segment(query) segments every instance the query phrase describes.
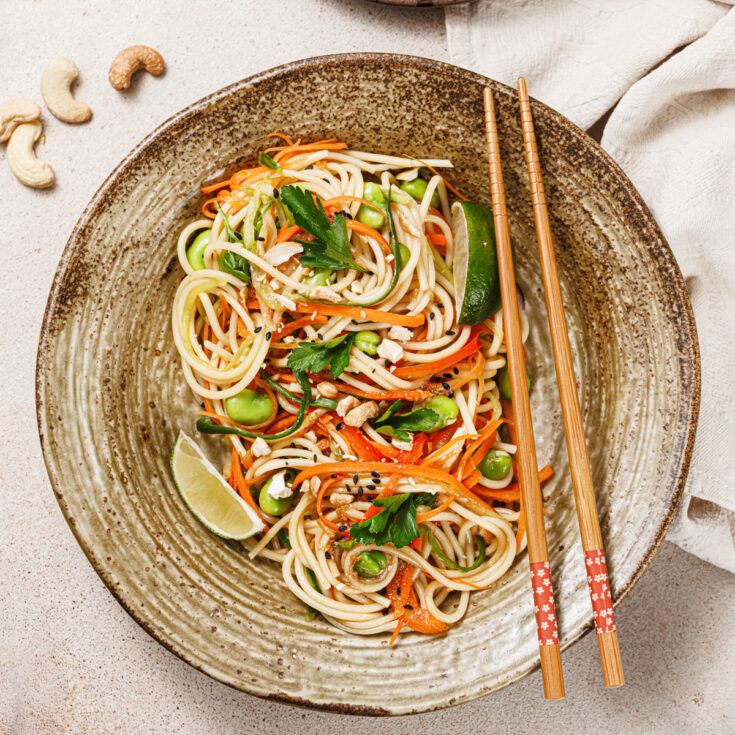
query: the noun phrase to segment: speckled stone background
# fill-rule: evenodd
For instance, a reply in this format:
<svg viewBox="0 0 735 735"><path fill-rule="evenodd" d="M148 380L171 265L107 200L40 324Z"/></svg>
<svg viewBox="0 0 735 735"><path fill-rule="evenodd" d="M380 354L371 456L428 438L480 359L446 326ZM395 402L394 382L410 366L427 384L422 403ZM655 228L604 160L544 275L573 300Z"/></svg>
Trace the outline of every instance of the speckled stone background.
<svg viewBox="0 0 735 735"><path fill-rule="evenodd" d="M589 635L564 655L567 701L545 704L538 672L501 692L472 703L437 713L396 719L341 717L265 702L228 688L191 669L146 635L117 604L92 569L63 520L47 480L36 431L34 403L35 350L46 298L60 252L79 214L105 177L135 143L179 108L226 84L289 60L338 51L394 51L447 59L442 10L403 10L355 0L293 0L278 2L136 2L121 0L94 9L81 2L0 0L0 98L29 97L40 102L40 74L47 61L58 55L72 56L82 72L76 95L92 107L95 116L86 126L66 126L44 112L47 140L38 153L56 169L57 185L47 192L34 192L20 186L0 159L0 215L5 272L0 298L4 318L0 336L0 370L3 377L0 409L0 733L95 733L327 733L533 733L735 733L733 611L735 607L735 578L665 543L642 580L617 609L628 686L613 692L602 688L595 641ZM106 82L107 69L114 52L136 42L159 47L169 65L165 77L140 77L129 94L121 96Z"/></svg>

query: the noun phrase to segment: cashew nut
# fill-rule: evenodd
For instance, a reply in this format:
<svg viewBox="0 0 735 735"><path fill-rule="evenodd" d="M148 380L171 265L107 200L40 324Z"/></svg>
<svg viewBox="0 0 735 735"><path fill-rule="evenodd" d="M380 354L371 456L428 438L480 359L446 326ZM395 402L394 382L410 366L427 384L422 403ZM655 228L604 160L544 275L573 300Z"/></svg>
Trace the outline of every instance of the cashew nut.
<svg viewBox="0 0 735 735"><path fill-rule="evenodd" d="M35 188L45 188L51 186L54 181L54 174L49 164L35 157L34 146L42 134L43 126L38 120L18 125L13 132L7 145L7 161L14 174L23 184Z"/></svg>
<svg viewBox="0 0 735 735"><path fill-rule="evenodd" d="M14 99L0 104L0 142L4 142L9 139L13 131L18 125L36 120L41 115L41 108L36 103L29 100L21 99Z"/></svg>
<svg viewBox="0 0 735 735"><path fill-rule="evenodd" d="M57 118L68 123L80 123L89 120L93 114L88 104L75 100L71 91L71 87L79 75L77 67L71 59L60 57L50 62L43 71L41 82L41 91L49 111Z"/></svg>
<svg viewBox="0 0 735 735"><path fill-rule="evenodd" d="M160 75L164 70L165 65L164 60L160 53L154 49L146 46L136 45L125 49L116 56L110 68L108 77L111 84L115 89L122 91L129 88L132 74L142 68L154 75Z"/></svg>

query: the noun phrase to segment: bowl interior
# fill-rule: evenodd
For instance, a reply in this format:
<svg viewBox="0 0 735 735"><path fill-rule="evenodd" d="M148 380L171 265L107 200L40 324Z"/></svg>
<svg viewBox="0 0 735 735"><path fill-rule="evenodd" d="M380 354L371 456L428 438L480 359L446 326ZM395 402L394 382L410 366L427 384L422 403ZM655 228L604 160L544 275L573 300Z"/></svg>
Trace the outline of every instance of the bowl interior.
<svg viewBox="0 0 735 735"><path fill-rule="evenodd" d="M411 636L389 649L386 637L349 637L319 620L306 622L303 605L286 590L277 567L266 561L250 562L238 546L213 537L187 512L170 479L167 458L179 427L192 432L196 403L185 385L171 337L169 307L182 276L174 253L178 231L198 211L200 181L268 145L268 131L310 138L337 136L357 149L452 159L451 180L467 197L489 203L481 77L444 64L400 56L358 55L330 57L288 65L235 85L196 104L171 119L130 154L91 201L66 247L51 294L39 349L38 416L46 462L61 508L94 567L128 611L157 639L194 666L227 683L254 694L343 711L372 713L421 711L465 701L505 685L535 667L538 657L527 561L523 555L496 588L473 595L467 617L444 637ZM534 102L534 112L614 599L619 598L640 574L665 533L684 480L695 427L698 396L698 356L692 315L679 271L648 210L620 170L592 140L552 110ZM492 81L496 96L506 187L518 260L518 278L526 293L531 325L529 356L539 464L552 463L557 475L543 490L549 496L547 529L563 646L575 640L591 625L591 613L561 425L515 93ZM222 445L202 441L213 457Z"/></svg>

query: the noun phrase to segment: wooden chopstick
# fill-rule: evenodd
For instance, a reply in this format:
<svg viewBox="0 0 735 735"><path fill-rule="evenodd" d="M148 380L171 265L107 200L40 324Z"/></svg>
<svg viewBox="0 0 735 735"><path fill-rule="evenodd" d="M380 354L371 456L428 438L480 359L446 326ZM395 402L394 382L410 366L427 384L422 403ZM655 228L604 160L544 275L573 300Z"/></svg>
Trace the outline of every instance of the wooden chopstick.
<svg viewBox="0 0 735 735"><path fill-rule="evenodd" d="M514 272L494 104L491 89L484 88L485 117L494 219L508 364L517 442L517 465L521 491L522 511L525 515L529 558L532 576L532 584L545 695L547 699L562 699L565 695L554 602L543 516L543 510L533 430L526 379L526 371L519 316Z"/></svg>
<svg viewBox="0 0 735 735"><path fill-rule="evenodd" d="M529 97L525 80L521 77L518 81L518 87L523 135L546 300L551 336L572 480L591 596L604 681L607 687L618 687L624 683L622 665L603 547L602 539L576 386L567 328L558 275Z"/></svg>

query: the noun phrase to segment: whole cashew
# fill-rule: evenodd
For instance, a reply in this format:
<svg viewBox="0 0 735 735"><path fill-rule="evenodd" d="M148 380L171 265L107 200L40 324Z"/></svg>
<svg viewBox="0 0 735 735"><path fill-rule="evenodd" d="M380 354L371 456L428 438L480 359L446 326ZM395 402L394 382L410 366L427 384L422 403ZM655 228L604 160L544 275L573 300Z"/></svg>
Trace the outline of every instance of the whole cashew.
<svg viewBox="0 0 735 735"><path fill-rule="evenodd" d="M71 59L60 57L50 62L43 71L41 82L41 89L43 97L50 112L59 119L68 123L80 123L89 120L93 114L90 107L83 102L75 100L71 91L71 87L79 75L77 67Z"/></svg>
<svg viewBox="0 0 735 735"><path fill-rule="evenodd" d="M30 122L37 119L41 114L41 108L36 103L29 100L21 99L16 99L0 103L0 142L4 142L9 139L13 131L19 124Z"/></svg>
<svg viewBox="0 0 735 735"><path fill-rule="evenodd" d="M13 132L7 145L7 161L14 174L23 184L35 188L45 188L51 186L54 181L54 174L49 164L35 157L34 146L42 134L43 127L39 120L18 125Z"/></svg>
<svg viewBox="0 0 735 735"><path fill-rule="evenodd" d="M160 53L154 49L146 46L136 45L125 49L116 56L110 68L108 77L111 84L115 89L122 91L129 88L132 74L142 68L154 75L160 75L164 70L165 65L164 60Z"/></svg>

